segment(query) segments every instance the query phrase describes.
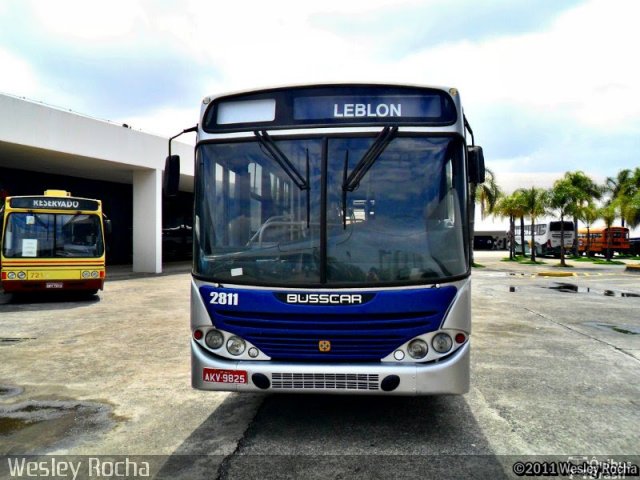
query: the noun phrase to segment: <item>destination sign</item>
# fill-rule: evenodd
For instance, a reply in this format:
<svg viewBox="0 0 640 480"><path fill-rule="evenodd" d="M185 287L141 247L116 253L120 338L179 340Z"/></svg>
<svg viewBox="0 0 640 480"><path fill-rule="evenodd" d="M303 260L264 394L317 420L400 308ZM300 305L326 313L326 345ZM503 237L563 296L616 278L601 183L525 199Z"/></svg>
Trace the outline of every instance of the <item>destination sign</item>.
<svg viewBox="0 0 640 480"><path fill-rule="evenodd" d="M293 115L295 120L344 119L412 118L440 118L442 114L441 97L436 95L410 96L388 96L338 96L300 97L294 99Z"/></svg>
<svg viewBox="0 0 640 480"><path fill-rule="evenodd" d="M21 208L34 210L39 209L68 210L78 211L82 210L97 211L99 207L98 201L86 199L67 197L60 198L50 197L15 197L10 199L10 206L13 208Z"/></svg>
<svg viewBox="0 0 640 480"><path fill-rule="evenodd" d="M346 126L377 125L384 124L430 126L453 125L458 119L457 108L452 96L447 91L435 88L385 85L342 84L304 87L279 88L220 97L210 103L202 120L202 128L209 133L224 132L252 131L262 127L272 129L322 127L335 125Z"/></svg>

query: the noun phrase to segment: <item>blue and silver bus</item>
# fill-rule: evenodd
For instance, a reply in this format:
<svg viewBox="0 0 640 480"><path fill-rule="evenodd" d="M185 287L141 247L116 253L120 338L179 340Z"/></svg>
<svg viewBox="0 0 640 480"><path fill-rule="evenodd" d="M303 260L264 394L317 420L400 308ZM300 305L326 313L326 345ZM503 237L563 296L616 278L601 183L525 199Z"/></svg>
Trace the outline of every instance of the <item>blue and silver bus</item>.
<svg viewBox="0 0 640 480"><path fill-rule="evenodd" d="M469 389L471 316L470 267L472 232L470 186L484 180L482 148L467 144L467 131L473 137L456 89L395 85L357 84L325 84L255 90L204 98L199 125L183 132L196 131L193 279L191 284L192 386L201 390L348 393L410 395L466 393ZM179 158L170 154L165 167L165 191L170 194L178 189Z"/></svg>

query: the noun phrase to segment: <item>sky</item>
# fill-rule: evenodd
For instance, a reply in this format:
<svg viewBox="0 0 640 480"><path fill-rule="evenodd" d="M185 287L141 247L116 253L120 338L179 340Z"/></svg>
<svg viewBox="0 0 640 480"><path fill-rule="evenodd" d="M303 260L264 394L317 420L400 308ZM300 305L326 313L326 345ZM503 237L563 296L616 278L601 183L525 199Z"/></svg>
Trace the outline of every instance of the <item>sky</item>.
<svg viewBox="0 0 640 480"><path fill-rule="evenodd" d="M477 141L484 149L486 162L505 191L531 186L548 187L566 171L582 170L600 183L624 168L640 167L640 64L638 59L640 4L637 0L374 0L270 1L140 0L0 0L0 91L167 137L197 123L201 99L207 95L265 86L328 81L390 82L457 87Z"/></svg>

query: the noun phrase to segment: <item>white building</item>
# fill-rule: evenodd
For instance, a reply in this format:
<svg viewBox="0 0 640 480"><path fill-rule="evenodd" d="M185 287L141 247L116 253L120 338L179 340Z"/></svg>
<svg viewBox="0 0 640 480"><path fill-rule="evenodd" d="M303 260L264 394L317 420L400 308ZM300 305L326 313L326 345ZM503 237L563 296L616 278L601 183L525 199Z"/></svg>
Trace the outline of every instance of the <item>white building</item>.
<svg viewBox="0 0 640 480"><path fill-rule="evenodd" d="M131 245L133 271L138 272L160 273L162 269L162 173L168 146L168 139L134 130L130 128L90 118L18 98L0 94L0 190L9 195L41 195L46 188L70 190L73 195L102 199L106 214L114 220L114 235L120 243ZM172 152L182 157L180 190L193 193L193 146L173 141ZM127 199L117 198L119 194Z"/></svg>

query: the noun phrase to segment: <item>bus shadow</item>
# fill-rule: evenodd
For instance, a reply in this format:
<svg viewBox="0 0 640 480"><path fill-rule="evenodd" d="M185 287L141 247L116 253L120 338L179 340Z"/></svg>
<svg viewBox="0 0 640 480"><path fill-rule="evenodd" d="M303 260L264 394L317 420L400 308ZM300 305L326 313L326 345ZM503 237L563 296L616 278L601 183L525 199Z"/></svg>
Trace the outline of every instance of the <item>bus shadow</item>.
<svg viewBox="0 0 640 480"><path fill-rule="evenodd" d="M48 309L57 310L70 309L97 303L101 301L99 294L91 295L85 292L50 292L16 293L9 294L5 292L0 292L0 311L5 312L18 312L27 310L32 306L46 304Z"/></svg>
<svg viewBox="0 0 640 480"><path fill-rule="evenodd" d="M179 478L188 456L219 454L207 461L219 464L219 478L414 478L418 472L422 478L508 478L499 459L495 455L463 396L403 397L385 397L273 394L266 396L238 444L236 451L222 459L219 452L208 450L226 412L235 411L240 395L231 395L174 453L161 472ZM186 463L194 465L193 458Z"/></svg>

